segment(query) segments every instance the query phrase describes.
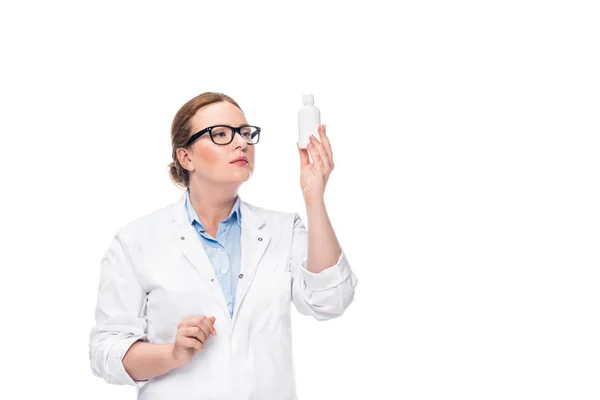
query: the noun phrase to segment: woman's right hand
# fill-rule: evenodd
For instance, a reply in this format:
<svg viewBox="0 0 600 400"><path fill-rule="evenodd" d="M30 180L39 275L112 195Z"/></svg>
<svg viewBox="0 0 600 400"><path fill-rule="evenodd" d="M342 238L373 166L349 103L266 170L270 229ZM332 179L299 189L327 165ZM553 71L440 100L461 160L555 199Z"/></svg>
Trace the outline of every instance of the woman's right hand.
<svg viewBox="0 0 600 400"><path fill-rule="evenodd" d="M215 317L208 317L201 315L188 318L179 323L175 343L173 344L172 355L176 367L181 367L187 365L192 359L196 353L203 350L210 335L216 336L216 332L214 327Z"/></svg>

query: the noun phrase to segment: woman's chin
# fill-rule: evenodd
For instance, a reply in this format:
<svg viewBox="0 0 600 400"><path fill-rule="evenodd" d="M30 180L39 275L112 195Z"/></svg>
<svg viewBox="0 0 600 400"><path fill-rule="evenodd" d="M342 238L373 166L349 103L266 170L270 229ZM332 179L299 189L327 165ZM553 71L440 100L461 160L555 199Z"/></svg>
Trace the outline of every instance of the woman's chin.
<svg viewBox="0 0 600 400"><path fill-rule="evenodd" d="M243 183L247 181L251 178L252 174L252 171L248 170L244 172L239 172L231 176L226 180L232 183Z"/></svg>

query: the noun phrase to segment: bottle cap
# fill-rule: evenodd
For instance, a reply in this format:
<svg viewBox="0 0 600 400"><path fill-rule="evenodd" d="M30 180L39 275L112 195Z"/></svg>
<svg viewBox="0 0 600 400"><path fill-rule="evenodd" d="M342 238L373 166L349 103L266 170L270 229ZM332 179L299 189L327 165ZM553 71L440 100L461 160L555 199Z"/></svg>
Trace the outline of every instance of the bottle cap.
<svg viewBox="0 0 600 400"><path fill-rule="evenodd" d="M305 105L310 104L314 104L314 95L310 94L307 94L303 95L303 104Z"/></svg>

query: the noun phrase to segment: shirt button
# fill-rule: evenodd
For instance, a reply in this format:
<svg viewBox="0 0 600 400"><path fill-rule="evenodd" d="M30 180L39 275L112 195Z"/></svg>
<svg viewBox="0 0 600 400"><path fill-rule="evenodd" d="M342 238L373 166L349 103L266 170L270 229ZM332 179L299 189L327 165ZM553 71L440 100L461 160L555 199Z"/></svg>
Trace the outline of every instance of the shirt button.
<svg viewBox="0 0 600 400"><path fill-rule="evenodd" d="M219 253L220 252L223 251L223 248L218 248Z"/></svg>
<svg viewBox="0 0 600 400"><path fill-rule="evenodd" d="M239 274L239 279L242 279L243 278L243 274Z"/></svg>
<svg viewBox="0 0 600 400"><path fill-rule="evenodd" d="M228 270L226 268L222 268L221 271L222 274L226 274Z"/></svg>

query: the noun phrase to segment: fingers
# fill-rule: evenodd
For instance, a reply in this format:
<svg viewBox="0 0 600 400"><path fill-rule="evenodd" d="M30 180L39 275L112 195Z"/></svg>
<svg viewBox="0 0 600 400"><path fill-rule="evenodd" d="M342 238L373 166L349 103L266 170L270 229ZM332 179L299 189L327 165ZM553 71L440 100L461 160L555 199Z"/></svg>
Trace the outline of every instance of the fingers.
<svg viewBox="0 0 600 400"><path fill-rule="evenodd" d="M216 331L214 327L214 323L216 319L214 316L209 318L203 315L199 315L201 316L196 316L188 318L180 323L179 325L183 327L195 326L204 327L208 329L208 333L213 334L211 335L216 336Z"/></svg>
<svg viewBox="0 0 600 400"><path fill-rule="evenodd" d="M310 135L310 140L307 149L300 149L298 145L300 157L301 168L311 163L310 160L309 153L312 158L313 166L316 170L322 170L325 172L330 172L334 167L333 157L330 142L326 132L326 125L319 125L318 130L319 136L321 140L317 139L314 135Z"/></svg>
<svg viewBox="0 0 600 400"><path fill-rule="evenodd" d="M200 351L204 349L204 344L195 338L189 337L185 337L181 338L180 342L186 349L191 348L196 349L194 350Z"/></svg>
<svg viewBox="0 0 600 400"><path fill-rule="evenodd" d="M216 317L210 317L204 321L204 325L206 329L207 334L211 334L212 336L216 336L216 331L213 324L214 324L215 318Z"/></svg>
<svg viewBox="0 0 600 400"><path fill-rule="evenodd" d="M333 155L330 142L326 132L326 125L322 125L321 131L319 131L320 139L325 149L328 154L331 168L333 169L334 168Z"/></svg>
<svg viewBox="0 0 600 400"><path fill-rule="evenodd" d="M315 146L312 142L312 137L311 135L311 140L309 144L307 146L308 151L309 151L313 161L313 169L320 171L323 169L323 164L321 160L320 156Z"/></svg>
<svg viewBox="0 0 600 400"><path fill-rule="evenodd" d="M309 152L311 147L315 151L316 149L317 157L315 157L311 151L313 158L316 162L320 163L325 171L329 171L331 168L330 163L329 156L322 143L317 139L313 135L310 138L310 145ZM316 169L321 169L320 167Z"/></svg>
<svg viewBox="0 0 600 400"><path fill-rule="evenodd" d="M310 160L308 150L306 149L301 149L300 150L299 145L297 142L298 151L299 149L300 159L300 166L301 168L309 164L310 164Z"/></svg>
<svg viewBox="0 0 600 400"><path fill-rule="evenodd" d="M204 347L209 336L209 334L198 326L191 326L185 327L179 330L180 335L183 337L181 341L187 345L189 343L189 339L193 339ZM198 348L195 346L188 346L191 347Z"/></svg>
<svg viewBox="0 0 600 400"><path fill-rule="evenodd" d="M178 325L178 332L177 334L179 343L187 348L193 348L197 350L203 350L210 335L216 336L216 331L213 325L216 319L214 316L209 318L205 316L197 316L186 319Z"/></svg>

